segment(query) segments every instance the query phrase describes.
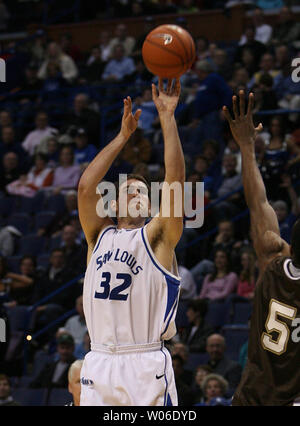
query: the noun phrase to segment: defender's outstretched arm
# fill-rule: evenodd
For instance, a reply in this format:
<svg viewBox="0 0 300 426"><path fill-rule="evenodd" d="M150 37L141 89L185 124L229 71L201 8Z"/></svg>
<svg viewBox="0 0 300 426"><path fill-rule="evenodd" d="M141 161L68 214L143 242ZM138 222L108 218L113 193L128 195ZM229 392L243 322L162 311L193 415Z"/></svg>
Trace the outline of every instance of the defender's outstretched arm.
<svg viewBox="0 0 300 426"><path fill-rule="evenodd" d="M240 95L239 112L238 109L237 97L233 95L233 108L234 118L233 120L226 106L223 107L224 114L229 123L234 138L240 147L242 158L242 175L245 199L250 211L251 227L253 241L260 265L262 271L275 256L282 254L290 254L289 247L284 240L280 238L279 226L276 214L267 199L264 183L256 162L255 151L255 140L258 132L262 130L262 123L256 129L253 123L252 111L254 103L254 95L250 92L247 112L245 112L245 96L244 91L240 91Z"/></svg>
<svg viewBox="0 0 300 426"><path fill-rule="evenodd" d="M112 219L108 217L102 218L97 215L96 206L101 196L95 190L128 140L137 127L139 118L141 113L140 109L136 111L134 115L132 113L132 103L129 95L124 101L124 113L123 113L121 129L118 135L104 148L100 152L89 165L81 177L78 188L78 204L80 221L89 247L89 251L93 249L100 231L106 226L113 223Z"/></svg>

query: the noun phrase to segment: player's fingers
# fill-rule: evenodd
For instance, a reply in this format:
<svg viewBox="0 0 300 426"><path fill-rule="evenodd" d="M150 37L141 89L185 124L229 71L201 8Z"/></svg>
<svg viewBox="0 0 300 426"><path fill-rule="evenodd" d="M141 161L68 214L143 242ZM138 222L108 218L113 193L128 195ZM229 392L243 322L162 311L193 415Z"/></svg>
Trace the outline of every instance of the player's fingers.
<svg viewBox="0 0 300 426"><path fill-rule="evenodd" d="M240 90L239 92L240 104L240 116L244 116L245 114L245 94L244 90Z"/></svg>
<svg viewBox="0 0 300 426"><path fill-rule="evenodd" d="M180 93L181 88L180 79L178 78L176 78L174 86L174 91L176 96L178 96Z"/></svg>
<svg viewBox="0 0 300 426"><path fill-rule="evenodd" d="M142 111L143 110L139 109L135 112L134 117L136 121L138 121L142 112Z"/></svg>
<svg viewBox="0 0 300 426"><path fill-rule="evenodd" d="M172 93L172 81L173 83L172 79L168 79L166 93L169 95L173 94Z"/></svg>
<svg viewBox="0 0 300 426"><path fill-rule="evenodd" d="M129 111L130 114L132 111L132 102L130 96L127 96L127 99Z"/></svg>
<svg viewBox="0 0 300 426"><path fill-rule="evenodd" d="M239 118L238 117L238 113L237 100L237 96L234 95L232 99L233 105L234 120L235 119Z"/></svg>
<svg viewBox="0 0 300 426"><path fill-rule="evenodd" d="M232 118L228 109L226 106L223 106L222 110L225 117L229 123L230 125L233 122Z"/></svg>
<svg viewBox="0 0 300 426"><path fill-rule="evenodd" d="M160 92L164 92L164 87L163 80L160 76L159 79L159 90Z"/></svg>
<svg viewBox="0 0 300 426"><path fill-rule="evenodd" d="M248 106L247 113L247 117L250 117L251 116L254 104L254 94L251 92L249 95Z"/></svg>

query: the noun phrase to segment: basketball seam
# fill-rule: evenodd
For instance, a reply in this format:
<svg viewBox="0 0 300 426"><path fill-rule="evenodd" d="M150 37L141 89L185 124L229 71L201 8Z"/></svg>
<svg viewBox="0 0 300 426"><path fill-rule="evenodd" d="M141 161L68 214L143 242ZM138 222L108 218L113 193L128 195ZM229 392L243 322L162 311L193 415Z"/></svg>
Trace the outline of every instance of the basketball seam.
<svg viewBox="0 0 300 426"><path fill-rule="evenodd" d="M175 65L169 64L163 65L159 63L151 62L148 60L145 62L150 65L156 66L162 68L181 68L185 65L181 64Z"/></svg>
<svg viewBox="0 0 300 426"><path fill-rule="evenodd" d="M186 56L186 60L185 62L186 64L189 63L189 55L184 43L183 42L176 32L173 30L169 28L168 29L169 31L173 33L184 49L184 51Z"/></svg>
<svg viewBox="0 0 300 426"><path fill-rule="evenodd" d="M170 50L164 46L161 46L161 45L154 42L150 40L149 40L146 38L145 42L147 42L155 46L160 48L161 50L166 51L170 53L179 58L180 58L180 59L182 63L181 65L184 66L185 64L181 56L182 55L180 55L175 52L171 50Z"/></svg>

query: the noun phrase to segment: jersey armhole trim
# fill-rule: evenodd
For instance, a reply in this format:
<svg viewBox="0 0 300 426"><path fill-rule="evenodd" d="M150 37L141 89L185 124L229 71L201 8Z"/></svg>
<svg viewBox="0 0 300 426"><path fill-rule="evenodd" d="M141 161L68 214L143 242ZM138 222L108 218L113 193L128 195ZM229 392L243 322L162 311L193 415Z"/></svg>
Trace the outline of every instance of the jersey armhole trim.
<svg viewBox="0 0 300 426"><path fill-rule="evenodd" d="M98 238L97 242L93 251L93 255L96 252L99 247L101 241L103 236L104 236L105 233L111 229L116 229L116 227L114 226L108 225L110 226L105 227L101 232L98 237Z"/></svg>
<svg viewBox="0 0 300 426"><path fill-rule="evenodd" d="M180 283L181 277L177 276L173 274L169 271L162 265L160 263L156 258L155 254L153 252L151 247L147 236L146 225L141 230L142 239L144 243L147 252L152 262L156 267L161 272L169 277L174 281L175 281L178 286Z"/></svg>
<svg viewBox="0 0 300 426"><path fill-rule="evenodd" d="M291 260L292 259L286 259L283 265L284 271L287 277L292 280L300 280L300 275L296 276L293 276L292 273L293 272L299 273L300 272L299 269L295 268L292 263Z"/></svg>

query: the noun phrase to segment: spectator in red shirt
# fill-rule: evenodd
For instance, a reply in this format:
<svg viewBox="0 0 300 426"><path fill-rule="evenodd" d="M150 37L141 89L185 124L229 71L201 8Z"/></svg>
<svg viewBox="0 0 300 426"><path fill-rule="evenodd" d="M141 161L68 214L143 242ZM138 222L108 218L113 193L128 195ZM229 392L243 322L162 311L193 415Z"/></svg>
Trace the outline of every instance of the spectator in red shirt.
<svg viewBox="0 0 300 426"><path fill-rule="evenodd" d="M256 281L257 272L256 265L256 258L254 252L249 249L242 252L241 257L241 261L242 269L239 275L239 279L237 289L237 294L248 299L253 299Z"/></svg>

